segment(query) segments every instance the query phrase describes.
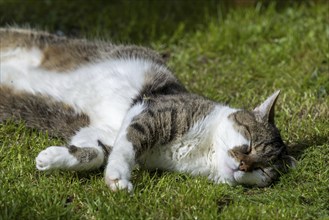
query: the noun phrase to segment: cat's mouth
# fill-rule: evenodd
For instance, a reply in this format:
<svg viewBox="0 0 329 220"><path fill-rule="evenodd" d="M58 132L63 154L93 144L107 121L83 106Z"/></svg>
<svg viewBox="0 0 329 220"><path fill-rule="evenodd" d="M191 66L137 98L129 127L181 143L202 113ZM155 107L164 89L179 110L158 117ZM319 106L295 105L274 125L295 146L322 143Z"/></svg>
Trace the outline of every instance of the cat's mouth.
<svg viewBox="0 0 329 220"><path fill-rule="evenodd" d="M257 168L250 172L240 171L242 170L237 169L233 174L234 180L239 184L250 186L265 187L269 185L273 182L274 179L273 178L270 174L271 173L267 171L272 168L264 168L266 169L261 168Z"/></svg>
<svg viewBox="0 0 329 220"><path fill-rule="evenodd" d="M241 165L241 161L237 161L236 158L230 158L232 159L230 163L226 164L227 168L229 168L231 172L230 172L233 180L234 180L236 184L239 184L249 186L265 187L271 184L274 180L277 175L275 174L277 173L273 167L269 166L268 167L256 166L245 168L243 162Z"/></svg>
<svg viewBox="0 0 329 220"><path fill-rule="evenodd" d="M240 163L233 173L233 176L236 182L243 185L256 186L260 187L264 187L268 186L277 180L282 174L286 173L289 169L295 167L297 162L293 161L289 165L288 161L289 162L288 160L292 160L291 157L286 155L284 155L278 159L273 161L266 166L255 166L251 169L243 169L243 166L241 166L241 161Z"/></svg>

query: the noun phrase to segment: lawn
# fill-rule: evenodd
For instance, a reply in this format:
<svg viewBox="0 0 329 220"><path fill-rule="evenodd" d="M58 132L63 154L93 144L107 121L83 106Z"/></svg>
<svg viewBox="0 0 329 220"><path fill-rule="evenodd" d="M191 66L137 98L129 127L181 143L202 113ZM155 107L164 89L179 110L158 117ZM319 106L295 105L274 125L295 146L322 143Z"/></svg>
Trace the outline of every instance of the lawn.
<svg viewBox="0 0 329 220"><path fill-rule="evenodd" d="M199 0L180 8L182 3L165 4L162 0L157 4L152 1L116 1L112 4L82 4L75 0L62 6L63 1L36 1L0 0L0 25L10 24L25 25L47 29L56 33L106 39L112 39L116 42L127 42L150 46L169 58L169 65L189 90L235 107L251 109L277 89L282 89L276 111L276 122L290 151L298 160L298 168L283 176L275 184L266 188L231 187L223 184L215 185L204 178L175 173L159 172L151 173L138 169L133 172L134 193L119 192L113 193L105 186L102 170L86 173L60 171L45 173L36 170L34 159L38 153L47 146L64 144L62 140L50 137L46 134L26 128L23 122L18 124L10 121L0 124L0 219L329 219L329 41L329 3L325 1L314 3L288 4L278 8L275 4L259 4L250 8L237 8L229 10L213 0L204 5Z"/></svg>

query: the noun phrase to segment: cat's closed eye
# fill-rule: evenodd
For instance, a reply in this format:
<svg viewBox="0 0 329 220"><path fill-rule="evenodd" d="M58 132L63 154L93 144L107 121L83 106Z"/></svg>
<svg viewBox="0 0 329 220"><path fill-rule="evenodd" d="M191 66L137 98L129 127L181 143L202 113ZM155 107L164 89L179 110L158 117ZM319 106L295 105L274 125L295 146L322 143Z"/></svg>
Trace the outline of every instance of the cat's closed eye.
<svg viewBox="0 0 329 220"><path fill-rule="evenodd" d="M234 148L229 151L231 155L232 156L238 160L242 160L243 159L251 152L252 148L251 146L244 144L246 145L242 145L234 147Z"/></svg>

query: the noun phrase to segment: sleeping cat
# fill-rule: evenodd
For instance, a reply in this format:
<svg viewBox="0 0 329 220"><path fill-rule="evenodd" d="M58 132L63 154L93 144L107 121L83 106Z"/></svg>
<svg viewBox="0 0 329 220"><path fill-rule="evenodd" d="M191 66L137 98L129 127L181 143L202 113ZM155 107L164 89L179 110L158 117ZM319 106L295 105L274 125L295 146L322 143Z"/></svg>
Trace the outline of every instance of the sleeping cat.
<svg viewBox="0 0 329 220"><path fill-rule="evenodd" d="M121 189L133 190L130 180L132 170L136 164L148 169L160 169L206 176L216 183L240 184L263 187L269 185L290 167L295 166L295 160L287 155L286 148L274 123L274 106L280 91L277 91L252 111L231 108L187 91L177 80L160 56L153 51L142 47L117 45L104 42L91 42L84 40L69 39L38 31L9 28L0 30L1 53L0 62L0 121L11 119L18 121L23 119L28 126L46 131L51 135L68 139L68 146L51 146L40 152L36 159L36 169L43 171L56 169L77 170L93 170L105 165L105 182L114 191Z"/></svg>

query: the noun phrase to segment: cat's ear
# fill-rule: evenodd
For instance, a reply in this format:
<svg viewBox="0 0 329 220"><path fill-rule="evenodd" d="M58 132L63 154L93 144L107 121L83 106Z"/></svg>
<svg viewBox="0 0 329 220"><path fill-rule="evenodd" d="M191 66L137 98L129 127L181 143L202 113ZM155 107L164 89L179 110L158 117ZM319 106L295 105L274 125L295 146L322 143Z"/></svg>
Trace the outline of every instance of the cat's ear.
<svg viewBox="0 0 329 220"><path fill-rule="evenodd" d="M281 90L279 90L275 92L270 96L260 105L254 109L254 113L255 113L258 119L264 122L268 122L274 124L274 110L275 104L279 95L280 91Z"/></svg>

